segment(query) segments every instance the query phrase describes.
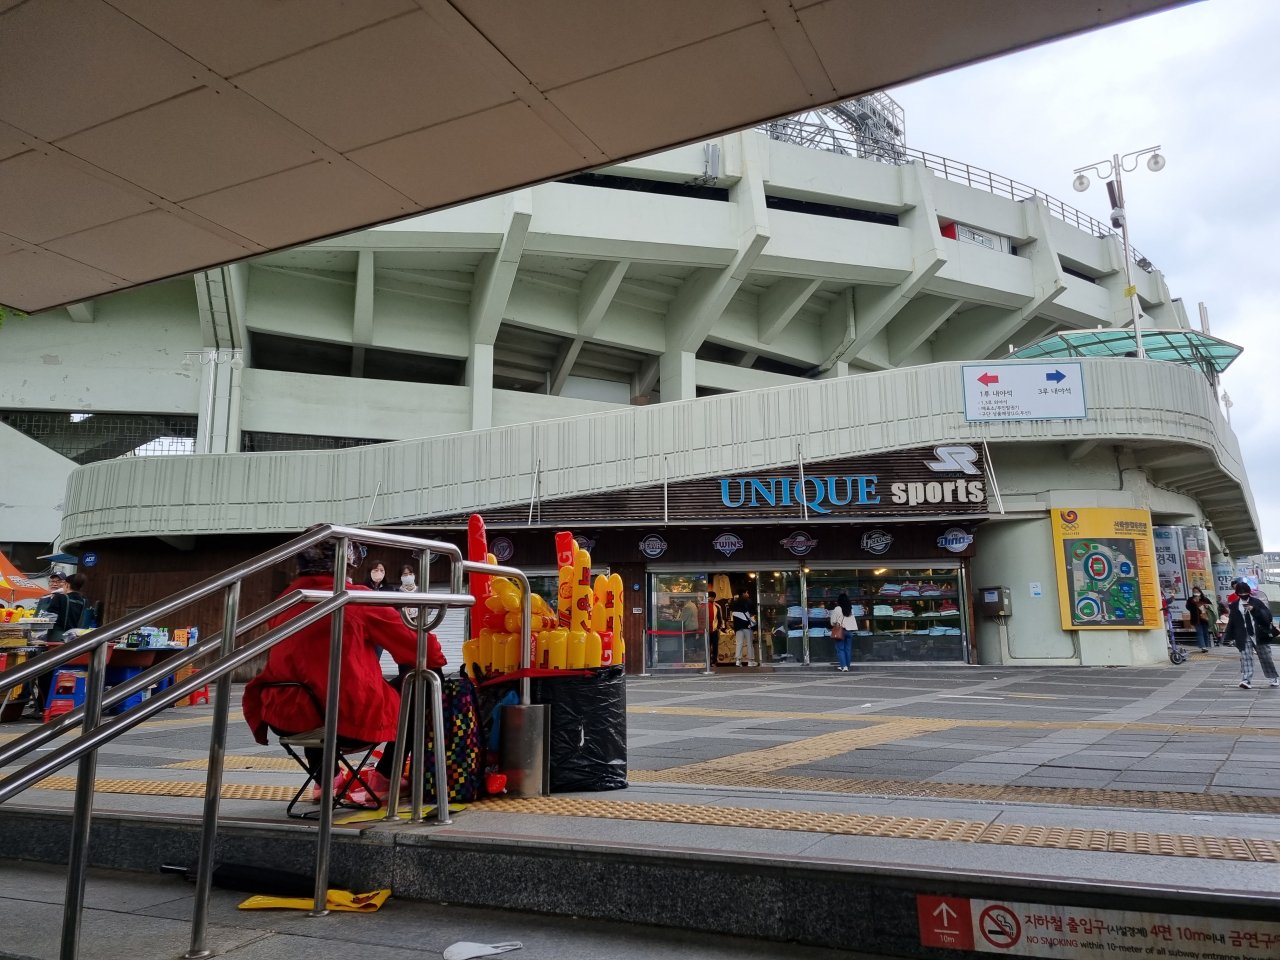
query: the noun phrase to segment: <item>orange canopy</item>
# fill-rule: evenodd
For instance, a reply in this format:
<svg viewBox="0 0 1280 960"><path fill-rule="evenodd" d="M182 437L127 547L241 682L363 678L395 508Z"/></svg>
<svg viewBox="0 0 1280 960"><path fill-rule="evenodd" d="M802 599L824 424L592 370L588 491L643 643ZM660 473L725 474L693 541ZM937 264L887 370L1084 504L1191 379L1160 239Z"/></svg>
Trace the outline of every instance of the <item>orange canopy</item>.
<svg viewBox="0 0 1280 960"><path fill-rule="evenodd" d="M13 564L4 553L0 551L0 601L11 603L22 600L37 599L49 593L48 589L39 585L25 577Z"/></svg>

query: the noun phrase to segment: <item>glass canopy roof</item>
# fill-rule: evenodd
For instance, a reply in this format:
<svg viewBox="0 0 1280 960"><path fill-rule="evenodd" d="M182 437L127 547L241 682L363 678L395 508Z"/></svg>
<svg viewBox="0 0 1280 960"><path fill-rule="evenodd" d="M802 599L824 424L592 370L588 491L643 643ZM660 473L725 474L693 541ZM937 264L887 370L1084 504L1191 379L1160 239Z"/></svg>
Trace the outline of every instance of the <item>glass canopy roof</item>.
<svg viewBox="0 0 1280 960"><path fill-rule="evenodd" d="M1155 330L1143 329L1142 339L1147 358L1198 366L1208 379L1222 372L1243 352L1241 347L1197 331L1183 329ZM1121 357L1136 353L1137 347L1134 329L1110 329L1061 331L1029 344L1010 356L1015 359L1082 357Z"/></svg>

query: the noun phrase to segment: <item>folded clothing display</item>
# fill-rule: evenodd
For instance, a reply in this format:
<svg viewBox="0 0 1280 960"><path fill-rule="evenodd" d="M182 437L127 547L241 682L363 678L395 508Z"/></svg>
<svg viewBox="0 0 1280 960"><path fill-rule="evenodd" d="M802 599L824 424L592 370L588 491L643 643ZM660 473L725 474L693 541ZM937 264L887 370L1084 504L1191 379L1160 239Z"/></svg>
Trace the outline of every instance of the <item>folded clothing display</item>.
<svg viewBox="0 0 1280 960"><path fill-rule="evenodd" d="M894 612L892 607L886 604L876 604L873 608L873 616L892 616Z"/></svg>
<svg viewBox="0 0 1280 960"><path fill-rule="evenodd" d="M909 604L903 603L899 603L892 606L892 616L912 617L914 613L914 608Z"/></svg>
<svg viewBox="0 0 1280 960"><path fill-rule="evenodd" d="M900 595L904 597L912 596L915 597L921 596L920 585L912 582L906 582L901 585Z"/></svg>
<svg viewBox="0 0 1280 960"><path fill-rule="evenodd" d="M939 616L954 615L958 613L958 609L956 603L950 600L943 600L940 605L939 610Z"/></svg>
<svg viewBox="0 0 1280 960"><path fill-rule="evenodd" d="M809 627L809 637L823 637L830 636L830 630L822 627Z"/></svg>
<svg viewBox="0 0 1280 960"><path fill-rule="evenodd" d="M947 626L941 624L937 624L930 627L928 633L935 636L946 635L959 635L961 632L959 628Z"/></svg>
<svg viewBox="0 0 1280 960"><path fill-rule="evenodd" d="M790 638L799 638L803 637L804 633L803 629L789 629L786 635ZM813 631L810 629L810 635L813 635Z"/></svg>
<svg viewBox="0 0 1280 960"><path fill-rule="evenodd" d="M941 611L932 609L923 612L919 615L922 617L938 617L942 615Z"/></svg>
<svg viewBox="0 0 1280 960"><path fill-rule="evenodd" d="M902 585L895 583L884 583L879 591L879 595L888 597L893 596L901 596Z"/></svg>
<svg viewBox="0 0 1280 960"><path fill-rule="evenodd" d="M808 614L810 620L824 620L829 619L829 611L822 607L813 607L809 609Z"/></svg>
<svg viewBox="0 0 1280 960"><path fill-rule="evenodd" d="M865 607L861 604L852 604L852 612L855 617L865 616Z"/></svg>
<svg viewBox="0 0 1280 960"><path fill-rule="evenodd" d="M924 597L936 597L942 595L942 590L939 585L932 583L926 583L921 585L920 591L920 595Z"/></svg>
<svg viewBox="0 0 1280 960"><path fill-rule="evenodd" d="M789 606L787 609L787 615L789 619L798 619L803 617L804 613L804 609L799 606ZM810 616L814 615L810 610Z"/></svg>

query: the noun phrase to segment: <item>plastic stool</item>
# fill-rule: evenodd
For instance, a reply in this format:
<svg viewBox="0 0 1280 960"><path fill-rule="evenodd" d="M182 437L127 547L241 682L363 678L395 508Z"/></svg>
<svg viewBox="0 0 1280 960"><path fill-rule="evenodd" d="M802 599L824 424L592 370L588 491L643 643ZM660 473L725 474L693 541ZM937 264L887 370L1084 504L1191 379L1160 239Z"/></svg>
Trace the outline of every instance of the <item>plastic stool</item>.
<svg viewBox="0 0 1280 960"><path fill-rule="evenodd" d="M188 699L188 705L193 706L199 703L209 704L210 700L208 686L207 684L195 690L191 693ZM200 671L193 669L193 675Z"/></svg>
<svg viewBox="0 0 1280 960"><path fill-rule="evenodd" d="M52 719L76 709L84 704L88 675L88 671L64 668L56 670L46 707L43 714L43 722L47 723Z"/></svg>

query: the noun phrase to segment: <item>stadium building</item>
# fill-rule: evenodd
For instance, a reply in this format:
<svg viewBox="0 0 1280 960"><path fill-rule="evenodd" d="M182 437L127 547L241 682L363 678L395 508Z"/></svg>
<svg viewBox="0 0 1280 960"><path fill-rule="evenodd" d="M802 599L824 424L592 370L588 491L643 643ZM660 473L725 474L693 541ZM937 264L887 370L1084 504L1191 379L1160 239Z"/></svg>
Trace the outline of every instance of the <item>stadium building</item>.
<svg viewBox="0 0 1280 960"><path fill-rule="evenodd" d="M906 146L901 109L879 96L625 164L4 324L0 340L0 548L21 559L61 549L76 555L113 619L320 521L459 535L470 510L486 515L497 555L551 580L554 530L572 528L626 584L630 667L696 667L705 662L706 596L748 593L758 614L760 653L768 664L828 662L834 654L824 608L845 592L861 614L856 661L1136 665L1165 657L1152 527L1178 527L1218 565L1262 550L1258 522L1236 438L1218 405L1217 376L1239 351L1194 325L1157 266L1122 244L1112 227L1021 183ZM1129 285L1141 311L1146 359L1135 358Z"/></svg>

